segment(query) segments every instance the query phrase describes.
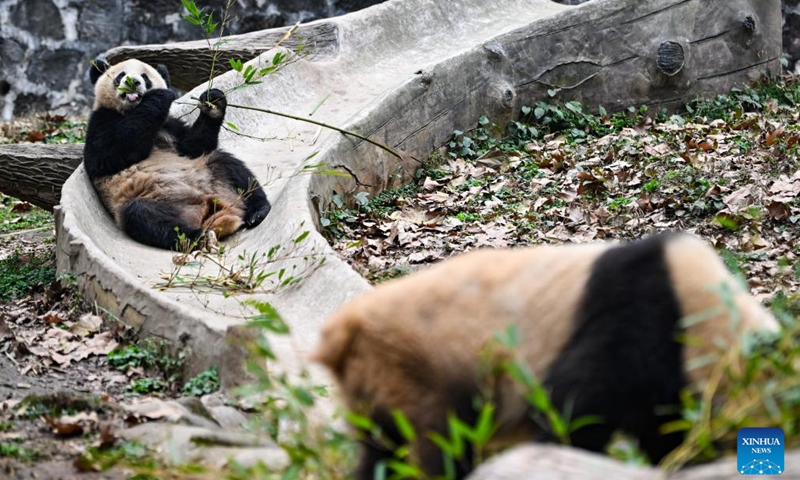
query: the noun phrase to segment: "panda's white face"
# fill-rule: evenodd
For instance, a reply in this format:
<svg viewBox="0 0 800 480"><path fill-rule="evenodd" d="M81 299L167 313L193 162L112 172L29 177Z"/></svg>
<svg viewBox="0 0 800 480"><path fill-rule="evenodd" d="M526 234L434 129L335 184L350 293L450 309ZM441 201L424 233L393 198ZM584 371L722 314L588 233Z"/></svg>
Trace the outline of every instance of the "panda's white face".
<svg viewBox="0 0 800 480"><path fill-rule="evenodd" d="M166 81L156 69L145 63L135 59L131 59L111 66L98 78L95 87L95 109L105 107L124 113L136 107L141 101L144 93L152 89L167 88Z"/></svg>

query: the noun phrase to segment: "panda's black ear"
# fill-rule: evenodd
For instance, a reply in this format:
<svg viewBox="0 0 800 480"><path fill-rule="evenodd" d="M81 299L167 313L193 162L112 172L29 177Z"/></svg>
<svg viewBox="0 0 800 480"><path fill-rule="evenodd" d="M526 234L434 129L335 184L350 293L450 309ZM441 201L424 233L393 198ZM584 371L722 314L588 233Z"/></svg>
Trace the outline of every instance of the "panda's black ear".
<svg viewBox="0 0 800 480"><path fill-rule="evenodd" d="M102 74L111 66L103 59L98 58L91 61L90 63L91 65L89 71L90 79L92 84L94 85Z"/></svg>
<svg viewBox="0 0 800 480"><path fill-rule="evenodd" d="M167 85L167 89L171 87L170 79L168 70L166 66L162 64L157 64L156 69L165 81Z"/></svg>

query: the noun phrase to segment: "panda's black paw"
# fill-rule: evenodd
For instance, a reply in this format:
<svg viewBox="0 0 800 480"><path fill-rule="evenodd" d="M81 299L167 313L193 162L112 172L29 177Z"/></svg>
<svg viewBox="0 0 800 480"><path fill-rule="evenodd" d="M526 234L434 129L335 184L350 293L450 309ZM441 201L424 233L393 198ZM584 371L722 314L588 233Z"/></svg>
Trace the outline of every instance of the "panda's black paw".
<svg viewBox="0 0 800 480"><path fill-rule="evenodd" d="M244 222L244 227L250 229L259 225L266 217L271 209L271 206L265 197L262 203L256 206L248 205L245 213Z"/></svg>
<svg viewBox="0 0 800 480"><path fill-rule="evenodd" d="M177 96L174 92L168 89L162 89L161 88L148 90L143 97L143 101L153 101L165 104L165 105L170 106Z"/></svg>
<svg viewBox="0 0 800 480"><path fill-rule="evenodd" d="M220 119L224 116L227 105L227 101L224 94L221 90L215 88L203 92L199 98L200 104L200 109L201 113L216 119Z"/></svg>

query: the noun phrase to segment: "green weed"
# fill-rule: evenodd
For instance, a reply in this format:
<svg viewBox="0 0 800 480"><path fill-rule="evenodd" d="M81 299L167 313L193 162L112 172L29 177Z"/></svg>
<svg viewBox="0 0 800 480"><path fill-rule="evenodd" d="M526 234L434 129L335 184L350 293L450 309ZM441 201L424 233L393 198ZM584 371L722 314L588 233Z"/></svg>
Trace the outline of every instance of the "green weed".
<svg viewBox="0 0 800 480"><path fill-rule="evenodd" d="M24 447L16 443L4 442L0 442L0 458L6 457L7 458L13 458L25 463L30 463L35 461L41 456L38 452L32 449Z"/></svg>
<svg viewBox="0 0 800 480"><path fill-rule="evenodd" d="M0 234L14 231L27 230L42 227L53 224L53 218L52 214L38 207L27 205L21 211L19 206L26 204L21 204L17 199L0 194Z"/></svg>
<svg viewBox="0 0 800 480"><path fill-rule="evenodd" d="M185 383L182 389L182 394L188 396L201 396L215 392L220 389L220 379L216 368L211 368L202 372Z"/></svg>
<svg viewBox="0 0 800 480"><path fill-rule="evenodd" d="M21 297L28 293L33 287L47 285L55 281L55 269L52 255L33 253L24 253L20 250L16 250L6 258L0 260L0 301L5 301Z"/></svg>

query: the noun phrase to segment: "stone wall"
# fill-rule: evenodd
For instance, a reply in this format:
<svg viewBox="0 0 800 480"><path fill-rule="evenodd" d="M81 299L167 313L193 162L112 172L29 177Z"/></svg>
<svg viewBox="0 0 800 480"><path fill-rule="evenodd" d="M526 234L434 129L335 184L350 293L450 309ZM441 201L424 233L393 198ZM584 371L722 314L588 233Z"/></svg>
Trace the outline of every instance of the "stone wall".
<svg viewBox="0 0 800 480"><path fill-rule="evenodd" d="M202 38L201 30L183 19L183 8L180 0L0 0L0 121L33 111L54 110L63 113L85 113L91 98L91 87L86 71L91 59L110 48L121 45L162 43ZM383 0L234 0L231 9L233 19L229 24L230 33L241 33L339 15L378 3ZM217 19L227 0L195 0L198 6L214 9Z"/></svg>
<svg viewBox="0 0 800 480"><path fill-rule="evenodd" d="M783 31L783 49L785 56L788 61L788 69L792 72L796 74L800 73L800 42L800 0L783 0L782 5L784 14Z"/></svg>

